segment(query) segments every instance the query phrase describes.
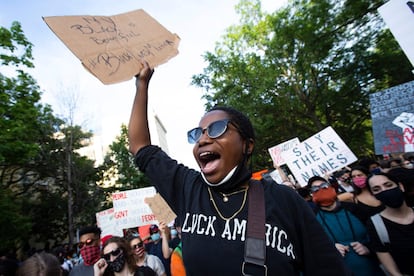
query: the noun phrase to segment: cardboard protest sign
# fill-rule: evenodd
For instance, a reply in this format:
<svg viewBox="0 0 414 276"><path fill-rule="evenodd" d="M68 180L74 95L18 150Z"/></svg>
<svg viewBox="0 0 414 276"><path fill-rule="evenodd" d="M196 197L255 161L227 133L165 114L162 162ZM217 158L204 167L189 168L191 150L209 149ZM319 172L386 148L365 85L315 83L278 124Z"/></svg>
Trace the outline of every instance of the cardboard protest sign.
<svg viewBox="0 0 414 276"><path fill-rule="evenodd" d="M370 101L370 107L372 122L375 150L375 153L379 155L383 154L407 152L414 152L414 81L412 81L375 93L369 95Z"/></svg>
<svg viewBox="0 0 414 276"><path fill-rule="evenodd" d="M114 212L115 223L117 229L123 229L142 226L142 225L153 224L157 224L156 218L152 211L144 201L146 197L151 197L155 195L156 191L154 187L149 187L145 188L136 189L113 193L112 196Z"/></svg>
<svg viewBox="0 0 414 276"><path fill-rule="evenodd" d="M289 151L283 153L283 157L286 161L286 163L301 186L305 186L309 178L315 175L323 176L328 173L335 171L343 167L356 161L356 157L348 147L331 127L328 127L307 139Z"/></svg>
<svg viewBox="0 0 414 276"><path fill-rule="evenodd" d="M107 235L122 236L123 234L122 229L117 229L116 227L114 215L114 208L110 208L96 213L96 217L97 225L101 229L102 233L101 232L101 237L103 237Z"/></svg>
<svg viewBox="0 0 414 276"><path fill-rule="evenodd" d="M290 150L296 146L300 143L299 139L297 137L292 139L272 147L268 149L269 153L270 154L273 161L273 164L275 168L284 164L285 164L285 161L282 156L282 152L284 152Z"/></svg>
<svg viewBox="0 0 414 276"><path fill-rule="evenodd" d="M414 36L412 35L412 31L414 24L414 1L391 0L379 7L378 10L379 14L380 14L389 28L391 32L410 61L414 67Z"/></svg>
<svg viewBox="0 0 414 276"><path fill-rule="evenodd" d="M149 197L145 199L145 201L153 212L157 220L157 221L161 221L167 224L173 221L177 217L170 207L162 197L159 193L156 193L154 197Z"/></svg>
<svg viewBox="0 0 414 276"><path fill-rule="evenodd" d="M60 16L42 17L50 28L75 55L81 62L84 67L95 76L104 84L110 84L128 80L140 72L141 66L139 60L146 59L152 68L166 62L171 58L178 54L178 47L180 39L177 35L170 32L143 10L139 9L134 11L112 16L94 16L90 15L76 16Z"/></svg>

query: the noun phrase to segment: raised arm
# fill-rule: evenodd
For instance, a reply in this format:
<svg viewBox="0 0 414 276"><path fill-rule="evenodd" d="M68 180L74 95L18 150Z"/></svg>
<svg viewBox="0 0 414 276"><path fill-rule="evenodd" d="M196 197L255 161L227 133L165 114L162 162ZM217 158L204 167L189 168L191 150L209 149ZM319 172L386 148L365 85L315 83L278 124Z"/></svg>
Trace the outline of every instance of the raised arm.
<svg viewBox="0 0 414 276"><path fill-rule="evenodd" d="M138 151L138 150L147 145L151 144L151 142L148 124L148 117L147 113L148 105L148 89L149 83L153 73L153 69L151 69L146 61L141 61L143 67L140 72L136 77L136 92L133 104L130 118L128 128L129 150L134 156Z"/></svg>

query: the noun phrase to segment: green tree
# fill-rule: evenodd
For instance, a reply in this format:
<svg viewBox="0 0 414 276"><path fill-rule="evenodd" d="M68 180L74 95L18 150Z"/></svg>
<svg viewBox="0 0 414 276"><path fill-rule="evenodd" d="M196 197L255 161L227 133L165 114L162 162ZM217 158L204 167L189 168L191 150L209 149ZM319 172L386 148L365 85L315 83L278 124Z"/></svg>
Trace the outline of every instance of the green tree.
<svg viewBox="0 0 414 276"><path fill-rule="evenodd" d="M100 168L100 177L99 186L105 190L106 198L106 204L102 207L108 208L112 206L111 194L114 192L147 187L150 186L149 182L145 175L137 169L134 163L133 158L128 150L128 146L127 127L122 123L120 135L116 137L115 141L109 146L109 150L104 159L104 163Z"/></svg>
<svg viewBox="0 0 414 276"><path fill-rule="evenodd" d="M84 132L80 126L73 125L70 120L66 119L68 125L61 125L60 132L55 135L57 139L58 143L52 155L54 167L52 177L54 181L53 186L60 187L58 192L63 200L61 204L66 203L66 207L61 209L65 211L56 215L62 216L54 221L56 228L60 227L61 231L55 230L60 235L58 240L62 240L62 234L64 238L69 235L69 243L74 242L74 229L87 225L93 224L94 220L95 214L99 209L99 204L102 199L102 194L96 185L97 177L97 170L94 165L94 161L80 154L79 150L90 145L90 140L92 136L92 132ZM58 220L63 222L63 226Z"/></svg>
<svg viewBox="0 0 414 276"><path fill-rule="evenodd" d="M91 136L91 132L83 132L80 127L72 124L68 127L60 128L65 121L54 116L50 106L40 104L41 94L40 88L28 72L33 68L32 45L25 36L18 22L13 22L9 29L0 26L0 64L2 69L0 75L0 139L0 184L2 191L0 198L0 218L2 225L0 236L0 249L22 246L29 240L44 242L49 239L60 241L65 240L69 231L68 226L68 176L71 175L74 198L73 205L75 226L92 223L91 216L95 216L101 192L96 185L97 176L93 161L81 156L76 152ZM71 137L71 142L56 135L60 133L64 138ZM72 157L68 164L68 156Z"/></svg>
<svg viewBox="0 0 414 276"><path fill-rule="evenodd" d="M297 136L302 140L331 125L357 155L372 154L373 144L369 106L369 94L394 85L414 79L409 62L388 31L377 13L377 8L386 1L381 0L373 1L296 0L288 2L286 6L270 14L262 13L260 1L242 0L236 8L240 18L240 25L230 26L222 40L217 43L214 53L208 51L203 57L208 64L203 73L193 76L193 84L206 89L204 97L207 101L206 109L217 104L233 106L243 111L251 118L256 130L258 138L256 145L257 158L255 164L257 170L272 164L267 149L272 146Z"/></svg>
<svg viewBox="0 0 414 276"><path fill-rule="evenodd" d="M32 45L25 36L18 22L13 22L9 29L0 26L0 65L2 69L0 75L0 129L3 129L0 133L0 183L2 190L1 203L11 208L0 208L0 217L10 221L2 224L2 234L0 238L0 247L9 246L18 242L17 238L24 240L30 237L33 222L28 214L24 212L23 206L24 200L23 195L39 182L42 177L38 172L37 168L46 165L41 162L42 149L40 145L53 140L52 134L60 121L53 116L50 106L44 106L39 103L41 92L35 80L26 72L33 67ZM9 204L13 201L13 206ZM3 236L3 232L8 234Z"/></svg>

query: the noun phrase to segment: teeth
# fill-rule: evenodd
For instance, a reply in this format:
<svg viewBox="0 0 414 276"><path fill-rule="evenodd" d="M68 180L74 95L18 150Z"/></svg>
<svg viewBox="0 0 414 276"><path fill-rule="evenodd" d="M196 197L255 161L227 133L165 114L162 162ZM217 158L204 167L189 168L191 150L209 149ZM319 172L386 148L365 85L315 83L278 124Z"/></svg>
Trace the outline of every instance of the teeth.
<svg viewBox="0 0 414 276"><path fill-rule="evenodd" d="M210 152L203 152L202 154L201 152L199 156L201 157L206 156L214 153Z"/></svg>

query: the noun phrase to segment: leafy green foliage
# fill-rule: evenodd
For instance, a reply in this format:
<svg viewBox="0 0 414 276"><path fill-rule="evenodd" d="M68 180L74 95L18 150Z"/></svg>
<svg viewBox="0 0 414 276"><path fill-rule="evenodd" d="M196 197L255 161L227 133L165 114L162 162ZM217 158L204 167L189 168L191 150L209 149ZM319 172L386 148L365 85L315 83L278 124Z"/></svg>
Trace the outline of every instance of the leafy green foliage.
<svg viewBox="0 0 414 276"><path fill-rule="evenodd" d="M208 64L203 73L193 76L193 84L206 89L204 97L207 101L206 110L215 105L230 105L246 113L251 119L257 132L255 169L267 168L271 163L267 148L298 136L302 141L317 132L331 125L357 155L369 155L373 153L373 144L369 106L369 94L390 86L402 83L413 79L408 61L384 25L376 11L385 1L380 0L372 1L295 0L272 14L267 14L261 11L260 1L242 0L237 8L240 18L240 25L230 27L221 41L217 43L214 53L208 52L203 57Z"/></svg>
<svg viewBox="0 0 414 276"><path fill-rule="evenodd" d="M21 212L21 202L14 199L11 191L3 189L0 195L0 223L3 227L0 227L0 250L4 250L16 247L16 241L30 239L30 231L32 224L29 216Z"/></svg>
<svg viewBox="0 0 414 276"><path fill-rule="evenodd" d="M33 66L32 45L26 38L18 22L14 22L10 29L0 27L0 65L2 69L0 75L0 140L0 186L2 190L0 197L0 218L2 225L0 236L0 249L9 249L21 246L26 246L29 240L44 242L48 240L62 241L68 237L68 211L70 207L73 211L75 226L90 224L93 220L103 194L96 186L97 176L93 161L79 155L76 150L84 146L84 142L91 137L93 133L85 132L78 126L61 127L64 121L54 116L50 106L40 104L41 94L40 88L28 72ZM71 179L71 189L74 197L73 204L68 200L69 184L69 174Z"/></svg>

